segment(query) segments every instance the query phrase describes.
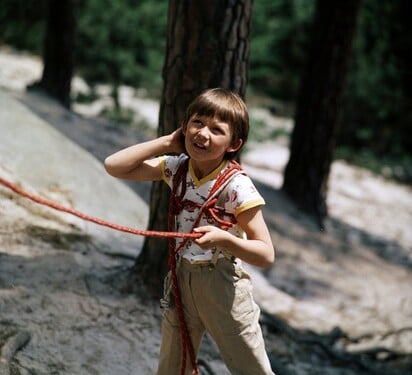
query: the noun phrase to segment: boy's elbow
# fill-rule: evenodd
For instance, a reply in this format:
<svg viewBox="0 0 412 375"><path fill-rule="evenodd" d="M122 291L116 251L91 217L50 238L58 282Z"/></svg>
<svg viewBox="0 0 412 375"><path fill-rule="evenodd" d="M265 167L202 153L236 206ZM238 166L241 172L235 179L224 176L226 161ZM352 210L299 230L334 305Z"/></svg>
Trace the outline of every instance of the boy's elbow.
<svg viewBox="0 0 412 375"><path fill-rule="evenodd" d="M103 164L105 169L107 173L111 174L111 170L110 157L108 157L105 159Z"/></svg>
<svg viewBox="0 0 412 375"><path fill-rule="evenodd" d="M275 250L273 247L262 260L260 267L263 269L267 269L268 268L274 263L275 259Z"/></svg>
<svg viewBox="0 0 412 375"><path fill-rule="evenodd" d="M115 168L112 161L112 160L110 156L105 159L103 164L106 171L106 172L112 176L116 177Z"/></svg>

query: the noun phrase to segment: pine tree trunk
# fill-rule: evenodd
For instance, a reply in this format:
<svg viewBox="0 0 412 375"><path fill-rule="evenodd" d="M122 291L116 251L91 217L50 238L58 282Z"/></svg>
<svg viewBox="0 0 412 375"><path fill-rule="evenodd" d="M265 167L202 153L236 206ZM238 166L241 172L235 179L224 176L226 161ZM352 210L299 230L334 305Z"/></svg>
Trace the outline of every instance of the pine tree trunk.
<svg viewBox="0 0 412 375"><path fill-rule="evenodd" d="M170 0L168 14L167 44L163 74L164 84L160 109L158 135L168 134L179 127L184 111L193 98L204 89L214 87L224 87L244 96L246 88L249 53L249 41L252 0L233 1L211 0ZM137 260L135 270L149 287L154 287L159 294L163 275L167 269L167 241L147 237L141 254ZM163 182L153 184L151 196L149 228L157 230L167 230L169 189Z"/></svg>
<svg viewBox="0 0 412 375"><path fill-rule="evenodd" d="M75 51L75 30L76 26L75 13L76 0L49 0L48 5L48 11L46 31L43 56L44 66L42 77L40 82L33 87L38 87L62 103L66 107L70 108L70 97L71 81L74 69Z"/></svg>
<svg viewBox="0 0 412 375"><path fill-rule="evenodd" d="M312 39L308 62L304 73L297 103L294 128L291 140L290 157L285 170L283 189L292 200L302 209L315 217L321 226L327 214L326 200L328 179L334 151L338 128L341 99L356 23L360 0L318 0L315 15Z"/></svg>

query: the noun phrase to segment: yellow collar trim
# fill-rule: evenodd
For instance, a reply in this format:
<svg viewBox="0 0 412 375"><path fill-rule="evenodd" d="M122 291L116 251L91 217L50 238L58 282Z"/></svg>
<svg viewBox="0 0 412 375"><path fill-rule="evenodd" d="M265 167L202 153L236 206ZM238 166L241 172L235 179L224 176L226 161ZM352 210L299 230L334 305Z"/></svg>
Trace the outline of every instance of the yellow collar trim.
<svg viewBox="0 0 412 375"><path fill-rule="evenodd" d="M220 172L225 168L228 162L227 160L223 160L219 166L206 176L199 180L196 176L192 165L192 161L190 159L189 162L189 170L192 178L197 187L198 187L211 180L215 179Z"/></svg>

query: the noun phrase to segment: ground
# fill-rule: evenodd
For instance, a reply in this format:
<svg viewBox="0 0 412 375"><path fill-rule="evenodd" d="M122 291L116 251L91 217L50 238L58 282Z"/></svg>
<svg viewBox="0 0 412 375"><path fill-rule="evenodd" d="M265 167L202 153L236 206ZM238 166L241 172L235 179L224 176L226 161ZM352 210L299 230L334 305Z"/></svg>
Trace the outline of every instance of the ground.
<svg viewBox="0 0 412 375"><path fill-rule="evenodd" d="M282 171L288 155L286 138L272 142L251 143L243 159L243 164L267 202L264 213L278 254L274 266L265 271L249 268L254 280L255 296L262 309L262 324L268 351L277 374L407 374L412 372L412 246L412 189L340 161L335 161L332 168L328 194L329 217L323 231L296 209L281 192ZM110 234L96 231L93 224L85 224L31 202L0 186L0 347L5 349L16 333L27 332L30 338L14 355L11 362L11 374L131 374L142 375L154 373L160 341L159 325L161 314L157 301L151 298L143 287L128 288L128 273L142 243L136 239L136 253L130 250L130 243L120 242ZM5 67L0 74L3 136L0 142L0 177L10 179L37 194L56 199L75 208L96 209L87 185L99 186L96 197L124 187L105 188L109 180L101 184L99 174L92 175L107 154L144 137L137 129L117 127L106 121L93 119L67 111L41 94L23 92L20 77L28 78L25 68L35 76L36 60L31 57L13 55L5 52L0 55L1 65ZM37 125L35 129L44 129L62 142L58 149L73 153L70 166L62 165L62 171L81 169L90 173L74 181L63 174L52 184L57 167L37 173L36 155L29 153L31 140L37 139L34 128L24 148L20 137L15 141L13 155L7 147L17 136L18 123L7 123L7 114L14 107ZM200 355L205 373L228 374L212 341L206 336ZM275 117L262 108L251 108L252 118L263 121L268 128L282 128L287 133L291 127L290 119ZM136 202L147 217L148 184L131 185L137 198L128 195L127 202ZM45 141L39 148L50 164L50 143ZM157 108L155 103L146 99L144 108ZM69 157L55 156L62 163L68 163ZM103 207L110 204L109 199L103 198ZM126 206L115 218L120 220ZM89 160L87 154L95 156L95 161ZM30 166L21 173L23 164Z"/></svg>

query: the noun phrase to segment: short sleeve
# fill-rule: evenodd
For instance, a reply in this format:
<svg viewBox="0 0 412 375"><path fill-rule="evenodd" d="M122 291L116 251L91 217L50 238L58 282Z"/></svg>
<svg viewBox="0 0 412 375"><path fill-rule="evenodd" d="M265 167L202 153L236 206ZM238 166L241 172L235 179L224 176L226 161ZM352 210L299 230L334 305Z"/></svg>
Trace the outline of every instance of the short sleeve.
<svg viewBox="0 0 412 375"><path fill-rule="evenodd" d="M228 186L225 190L224 196L225 202L225 211L234 214L236 218L240 213L255 207L264 205L265 201L258 191L250 178L243 174L235 176Z"/></svg>
<svg viewBox="0 0 412 375"><path fill-rule="evenodd" d="M178 156L164 155L159 157L159 159L163 181L171 188L173 184L173 179L179 167L184 160L188 158L188 155L182 154Z"/></svg>

